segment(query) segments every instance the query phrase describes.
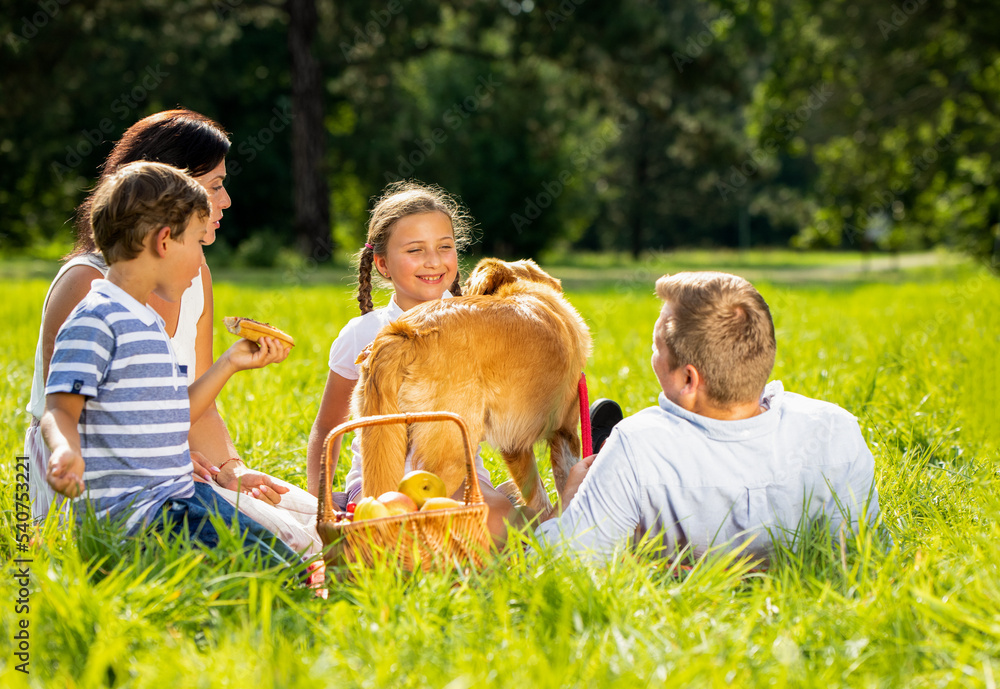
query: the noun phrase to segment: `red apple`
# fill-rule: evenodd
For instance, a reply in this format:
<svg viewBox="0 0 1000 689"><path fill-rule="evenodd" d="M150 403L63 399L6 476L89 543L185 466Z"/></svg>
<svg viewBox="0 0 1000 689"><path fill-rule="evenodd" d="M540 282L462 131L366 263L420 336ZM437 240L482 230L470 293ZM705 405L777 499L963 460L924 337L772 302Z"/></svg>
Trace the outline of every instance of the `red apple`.
<svg viewBox="0 0 1000 689"><path fill-rule="evenodd" d="M417 511L418 507L415 501L405 494L397 491L389 491L384 493L377 498L379 502L386 506L390 515L399 515Z"/></svg>

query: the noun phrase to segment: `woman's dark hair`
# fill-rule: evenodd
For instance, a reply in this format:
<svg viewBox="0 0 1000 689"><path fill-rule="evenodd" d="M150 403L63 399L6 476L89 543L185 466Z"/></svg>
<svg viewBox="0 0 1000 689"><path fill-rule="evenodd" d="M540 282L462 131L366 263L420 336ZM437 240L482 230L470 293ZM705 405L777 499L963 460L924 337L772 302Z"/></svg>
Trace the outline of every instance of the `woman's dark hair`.
<svg viewBox="0 0 1000 689"><path fill-rule="evenodd" d="M201 114L185 109L175 109L154 114L142 119L125 131L122 137L115 145L102 167L98 184L76 211L76 224L77 238L73 250L67 258L96 251L90 219L91 209L96 189L102 181L126 164L137 161L161 162L183 170L193 177L207 174L223 161L231 145L227 133L219 124Z"/></svg>

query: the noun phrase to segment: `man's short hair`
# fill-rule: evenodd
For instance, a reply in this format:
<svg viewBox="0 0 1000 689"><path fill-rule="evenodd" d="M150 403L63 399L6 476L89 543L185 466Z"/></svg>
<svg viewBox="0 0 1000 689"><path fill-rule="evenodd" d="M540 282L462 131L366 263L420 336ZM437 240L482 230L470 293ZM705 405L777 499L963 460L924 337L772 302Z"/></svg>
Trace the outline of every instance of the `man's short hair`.
<svg viewBox="0 0 1000 689"><path fill-rule="evenodd" d="M91 222L96 246L101 250L107 264L133 259L141 253L149 234L166 226L170 228L170 236L175 240L182 234L194 214L206 219L210 214L210 205L206 190L195 180L176 168L165 164L141 161L128 164L103 181L95 193L91 213Z"/></svg>
<svg viewBox="0 0 1000 689"><path fill-rule="evenodd" d="M722 407L758 399L773 369L776 351L774 327L767 303L748 281L735 275L712 272L688 272L662 277L656 281L656 294L671 307L671 314L654 334L668 349L673 367L693 365L705 380L708 397Z"/></svg>

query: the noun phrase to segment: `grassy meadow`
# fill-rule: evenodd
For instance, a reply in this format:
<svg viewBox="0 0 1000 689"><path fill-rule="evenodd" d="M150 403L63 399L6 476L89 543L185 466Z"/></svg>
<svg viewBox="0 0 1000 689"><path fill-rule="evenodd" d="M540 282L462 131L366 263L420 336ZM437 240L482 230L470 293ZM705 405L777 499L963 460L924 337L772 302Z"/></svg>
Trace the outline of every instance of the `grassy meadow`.
<svg viewBox="0 0 1000 689"><path fill-rule="evenodd" d="M639 553L597 567L513 547L479 573L404 574L389 567L335 571L326 601L224 548L209 552L152 537L126 543L99 529L77 534L51 520L36 534L28 554L16 553L13 480L0 493L0 558L31 557L29 614L14 611L20 587L7 568L0 582L0 687L448 687L734 686L995 687L1000 679L1000 476L997 439L1000 428L1000 282L980 266L947 256L873 264L856 257L785 254L683 254L634 262L593 258L551 267L592 329L595 348L587 370L591 398L614 397L630 414L654 403L658 388L649 367L651 328L660 307L651 287L656 276L676 269L720 267L752 278L772 307L779 342L775 372L789 390L838 403L856 415L875 456L882 526L841 545L803 534L803 547L783 554L766 573L724 553L708 557L684 572ZM219 399L222 414L248 463L304 486L305 445L326 377L328 348L343 324L357 313L348 275L301 269L261 274L216 273L216 317L239 314L267 320L295 335L298 344L286 363L236 375ZM0 266L2 339L0 343L0 463L11 478L27 422L25 413L46 276ZM17 672L14 639L27 619L30 642L30 674ZM495 481L506 477L494 454L487 456ZM217 353L233 340L217 326Z"/></svg>

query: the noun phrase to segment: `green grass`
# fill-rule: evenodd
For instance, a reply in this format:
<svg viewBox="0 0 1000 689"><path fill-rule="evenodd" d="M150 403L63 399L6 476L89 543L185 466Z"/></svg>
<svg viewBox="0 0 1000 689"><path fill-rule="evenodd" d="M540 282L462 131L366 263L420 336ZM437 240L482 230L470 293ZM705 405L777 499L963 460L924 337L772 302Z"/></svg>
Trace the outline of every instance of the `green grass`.
<svg viewBox="0 0 1000 689"><path fill-rule="evenodd" d="M22 618L13 609L18 587L9 575L0 579L0 686L466 687L661 686L995 686L1000 676L1000 477L997 438L1000 421L1000 284L984 270L961 261L830 279L845 258L781 256L796 276L790 280L763 254L724 268L754 276L775 316L779 345L775 375L788 389L838 403L857 415L876 458L883 524L891 545L869 531L841 546L805 532L803 546L762 574L731 556L709 556L688 573L639 553L596 568L549 556L524 557L516 548L483 572L403 575L387 567L341 571L325 602L288 583L286 573L260 570L253 560L225 549L205 553L184 543L121 542L112 531L91 528L82 538L50 521L31 548L31 675L20 675L8 647ZM272 273L266 281L217 284L218 315L245 314L268 319L294 334L299 344L284 365L237 375L222 395L223 416L250 462L301 484L306 441L323 385L329 344L356 308L343 281L309 281ZM650 333L658 308L651 281L670 258L660 257L623 275L620 267L559 266L554 273L585 275L568 293L593 330L596 349L587 370L591 397L614 396L629 414L653 403L658 388L649 369ZM46 279L2 279L0 395L2 465L9 478L21 446L33 353ZM14 557L11 479L0 493L0 557ZM503 472L492 456L489 467L498 480ZM710 259L681 258L711 269ZM219 332L217 351L232 341Z"/></svg>

